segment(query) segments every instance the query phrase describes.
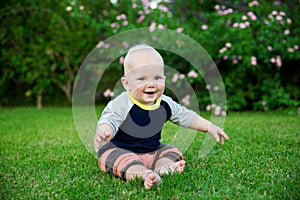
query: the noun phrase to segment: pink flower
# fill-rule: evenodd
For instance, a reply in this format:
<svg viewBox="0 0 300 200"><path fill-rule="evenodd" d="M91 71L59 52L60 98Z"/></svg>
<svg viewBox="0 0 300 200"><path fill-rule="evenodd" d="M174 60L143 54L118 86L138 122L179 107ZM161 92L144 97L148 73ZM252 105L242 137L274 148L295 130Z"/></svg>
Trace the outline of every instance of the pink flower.
<svg viewBox="0 0 300 200"><path fill-rule="evenodd" d="M278 15L276 16L276 20L281 21L283 19L282 16Z"/></svg>
<svg viewBox="0 0 300 200"><path fill-rule="evenodd" d="M166 13L167 11L168 13L168 8L167 7L163 5L159 5L158 8L160 10Z"/></svg>
<svg viewBox="0 0 300 200"><path fill-rule="evenodd" d="M221 116L225 117L227 113L226 112L224 109L222 112L221 110Z"/></svg>
<svg viewBox="0 0 300 200"><path fill-rule="evenodd" d="M183 102L184 106L189 106L190 104L190 95L186 95L185 97L180 100Z"/></svg>
<svg viewBox="0 0 300 200"><path fill-rule="evenodd" d="M235 28L239 27L239 24L238 23L234 23L233 26Z"/></svg>
<svg viewBox="0 0 300 200"><path fill-rule="evenodd" d="M284 35L289 35L290 34L290 30L286 29L285 31L284 29Z"/></svg>
<svg viewBox="0 0 300 200"><path fill-rule="evenodd" d="M124 57L122 57L124 56L120 57L119 62L122 66L124 63Z"/></svg>
<svg viewBox="0 0 300 200"><path fill-rule="evenodd" d="M133 3L132 6L133 9L137 8L137 4L135 3Z"/></svg>
<svg viewBox="0 0 300 200"><path fill-rule="evenodd" d="M219 91L219 86L214 86L213 90L215 91Z"/></svg>
<svg viewBox="0 0 300 200"><path fill-rule="evenodd" d="M259 2L257 1L251 1L253 2L249 2L248 6L251 7L260 5L259 4Z"/></svg>
<svg viewBox="0 0 300 200"><path fill-rule="evenodd" d="M104 93L103 94L104 97L113 97L114 96L114 92L111 91L111 89L106 89Z"/></svg>
<svg viewBox="0 0 300 200"><path fill-rule="evenodd" d="M174 74L172 80L173 83L176 83L178 81L179 75L178 74Z"/></svg>
<svg viewBox="0 0 300 200"><path fill-rule="evenodd" d="M273 63L277 62L276 61L276 59L274 58L270 58L270 62Z"/></svg>
<svg viewBox="0 0 300 200"><path fill-rule="evenodd" d="M229 48L233 45L229 42L228 42L224 45L228 48Z"/></svg>
<svg viewBox="0 0 300 200"><path fill-rule="evenodd" d="M207 30L208 28L208 26L204 24L204 25L201 26L202 30Z"/></svg>
<svg viewBox="0 0 300 200"><path fill-rule="evenodd" d="M220 9L220 5L216 5L214 6L215 10L219 10Z"/></svg>
<svg viewBox="0 0 300 200"><path fill-rule="evenodd" d="M284 16L286 15L285 12L281 11L280 10L279 15Z"/></svg>
<svg viewBox="0 0 300 200"><path fill-rule="evenodd" d="M197 78L198 76L198 74L193 70L188 73L188 77L193 78Z"/></svg>
<svg viewBox="0 0 300 200"><path fill-rule="evenodd" d="M179 79L184 79L185 77L185 75L184 74L180 74Z"/></svg>
<svg viewBox="0 0 300 200"><path fill-rule="evenodd" d="M104 46L104 42L102 41L101 41L97 44L96 48L102 48L100 47Z"/></svg>
<svg viewBox="0 0 300 200"><path fill-rule="evenodd" d="M155 29L156 23L152 21L149 28L149 32L153 32Z"/></svg>
<svg viewBox="0 0 300 200"><path fill-rule="evenodd" d="M293 46L294 50L298 50L299 48L299 46L297 45L295 45Z"/></svg>
<svg viewBox="0 0 300 200"><path fill-rule="evenodd" d="M272 15L274 15L274 16L278 14L278 12L276 11L272 11Z"/></svg>
<svg viewBox="0 0 300 200"><path fill-rule="evenodd" d="M219 52L221 54L225 52L226 50L227 52L227 48L225 47L224 47L220 49Z"/></svg>
<svg viewBox="0 0 300 200"><path fill-rule="evenodd" d="M246 27L250 26L250 22L247 21L244 23Z"/></svg>
<svg viewBox="0 0 300 200"><path fill-rule="evenodd" d="M227 11L228 15L229 14L233 13L233 9L231 8L230 7Z"/></svg>
<svg viewBox="0 0 300 200"><path fill-rule="evenodd" d="M142 15L137 19L137 23L140 23L144 20L145 16L143 15Z"/></svg>
<svg viewBox="0 0 300 200"><path fill-rule="evenodd" d="M282 56L278 55L276 57L276 63L277 67L281 67L282 65L281 57Z"/></svg>
<svg viewBox="0 0 300 200"><path fill-rule="evenodd" d="M243 21L247 20L247 16L243 15L245 16L242 16L242 20L245 20Z"/></svg>
<svg viewBox="0 0 300 200"><path fill-rule="evenodd" d="M257 19L256 15L253 15L250 17L252 21L258 20Z"/></svg>
<svg viewBox="0 0 300 200"><path fill-rule="evenodd" d="M267 103L264 101L262 101L262 106L264 106L265 107Z"/></svg>
<svg viewBox="0 0 300 200"><path fill-rule="evenodd" d="M267 46L267 48L270 52L271 51L273 50L272 47L272 46Z"/></svg>
<svg viewBox="0 0 300 200"><path fill-rule="evenodd" d="M177 33L181 33L183 30L183 28L181 27L177 28L176 31Z"/></svg>
<svg viewBox="0 0 300 200"><path fill-rule="evenodd" d="M206 111L210 111L212 107L210 106L212 105L207 105L206 107Z"/></svg>
<svg viewBox="0 0 300 200"><path fill-rule="evenodd" d="M239 26L241 29L245 29L246 27L247 26L243 23L240 23Z"/></svg>
<svg viewBox="0 0 300 200"><path fill-rule="evenodd" d="M274 1L273 4L276 5L280 5L281 4L281 0L276 0L278 1Z"/></svg>
<svg viewBox="0 0 300 200"><path fill-rule="evenodd" d="M221 110L215 109L214 114L215 115L217 116L220 115Z"/></svg>
<svg viewBox="0 0 300 200"><path fill-rule="evenodd" d="M117 23L112 23L111 26L111 28L113 28L117 27Z"/></svg>
<svg viewBox="0 0 300 200"><path fill-rule="evenodd" d="M158 27L159 30L164 30L165 28L165 26L161 24L159 24Z"/></svg>
<svg viewBox="0 0 300 200"><path fill-rule="evenodd" d="M128 48L129 46L129 44L127 42L123 41L122 44L124 47L124 48Z"/></svg>
<svg viewBox="0 0 300 200"><path fill-rule="evenodd" d="M121 16L121 19L126 20L127 18L127 16L126 15L122 13L120 16Z"/></svg>
<svg viewBox="0 0 300 200"><path fill-rule="evenodd" d="M251 59L251 65L255 66L256 64L257 66L257 61L255 56L252 56Z"/></svg>
<svg viewBox="0 0 300 200"><path fill-rule="evenodd" d="M228 56L226 55L224 55L223 58L223 60L228 60Z"/></svg>
<svg viewBox="0 0 300 200"><path fill-rule="evenodd" d="M150 14L150 10L149 9L145 9L145 15L149 15Z"/></svg>
<svg viewBox="0 0 300 200"><path fill-rule="evenodd" d="M151 2L150 4L149 0L142 0L142 2L145 6L147 8L151 6Z"/></svg>
<svg viewBox="0 0 300 200"><path fill-rule="evenodd" d="M128 21L124 21L122 24L124 25L122 26L127 26L128 25Z"/></svg>
<svg viewBox="0 0 300 200"><path fill-rule="evenodd" d="M72 10L72 8L73 7L70 6L66 7L66 11L68 11L68 12Z"/></svg>

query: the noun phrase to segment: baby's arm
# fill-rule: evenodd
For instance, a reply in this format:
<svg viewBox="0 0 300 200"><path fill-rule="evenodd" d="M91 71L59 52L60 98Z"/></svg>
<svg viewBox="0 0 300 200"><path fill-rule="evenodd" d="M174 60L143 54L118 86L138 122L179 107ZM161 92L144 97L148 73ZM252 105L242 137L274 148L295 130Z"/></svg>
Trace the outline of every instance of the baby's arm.
<svg viewBox="0 0 300 200"><path fill-rule="evenodd" d="M113 128L109 125L104 123L103 124L99 124L97 127L96 132L94 139L94 147L96 152L98 152L99 148L106 144L111 138L114 132Z"/></svg>
<svg viewBox="0 0 300 200"><path fill-rule="evenodd" d="M203 118L198 115L196 115L190 125L189 128L197 130L203 132L207 132L213 136L218 143L221 139L221 143L223 146L224 142L224 138L226 140L229 140L229 138L225 132L224 133L223 129L213 124L209 121Z"/></svg>

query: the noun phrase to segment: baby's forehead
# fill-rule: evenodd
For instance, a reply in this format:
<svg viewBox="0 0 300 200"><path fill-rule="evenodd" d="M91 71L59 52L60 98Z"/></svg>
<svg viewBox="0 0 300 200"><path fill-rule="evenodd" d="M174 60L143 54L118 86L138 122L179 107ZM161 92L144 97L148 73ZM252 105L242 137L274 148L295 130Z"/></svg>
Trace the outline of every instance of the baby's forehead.
<svg viewBox="0 0 300 200"><path fill-rule="evenodd" d="M124 62L124 66L125 74L127 70L132 70L133 68L145 66L151 67L156 66L163 68L164 67L164 63L162 58L160 54L153 48L148 46L144 46L146 47L140 47L129 50L129 51L125 58Z"/></svg>

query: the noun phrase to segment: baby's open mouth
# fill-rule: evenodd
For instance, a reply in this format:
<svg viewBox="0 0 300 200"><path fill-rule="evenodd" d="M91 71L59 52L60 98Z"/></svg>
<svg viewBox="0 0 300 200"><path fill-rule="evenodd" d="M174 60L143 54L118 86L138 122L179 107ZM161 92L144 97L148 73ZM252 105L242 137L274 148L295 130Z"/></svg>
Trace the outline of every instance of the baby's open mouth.
<svg viewBox="0 0 300 200"><path fill-rule="evenodd" d="M147 94L151 95L157 93L155 91L152 91L148 92L144 92Z"/></svg>

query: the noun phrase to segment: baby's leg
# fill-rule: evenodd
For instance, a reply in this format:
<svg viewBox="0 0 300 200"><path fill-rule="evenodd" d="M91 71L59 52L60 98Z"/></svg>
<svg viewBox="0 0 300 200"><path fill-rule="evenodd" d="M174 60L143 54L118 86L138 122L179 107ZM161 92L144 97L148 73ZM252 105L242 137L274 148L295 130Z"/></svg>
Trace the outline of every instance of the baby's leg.
<svg viewBox="0 0 300 200"><path fill-rule="evenodd" d="M154 171L155 171L159 174L166 174L170 173L172 174L175 172L182 173L184 170L186 162L183 159L182 153L176 148L170 145L166 144L162 144L160 148L157 153L157 158L156 158Z"/></svg>
<svg viewBox="0 0 300 200"><path fill-rule="evenodd" d="M161 180L160 176L155 172L145 167L143 163L138 156L134 153L124 149L116 148L115 146L111 146L106 149L101 149L99 152L99 158L98 163L101 170L105 172L111 173L125 180L133 180L138 177L143 179L145 188L149 189L153 186L159 184Z"/></svg>

